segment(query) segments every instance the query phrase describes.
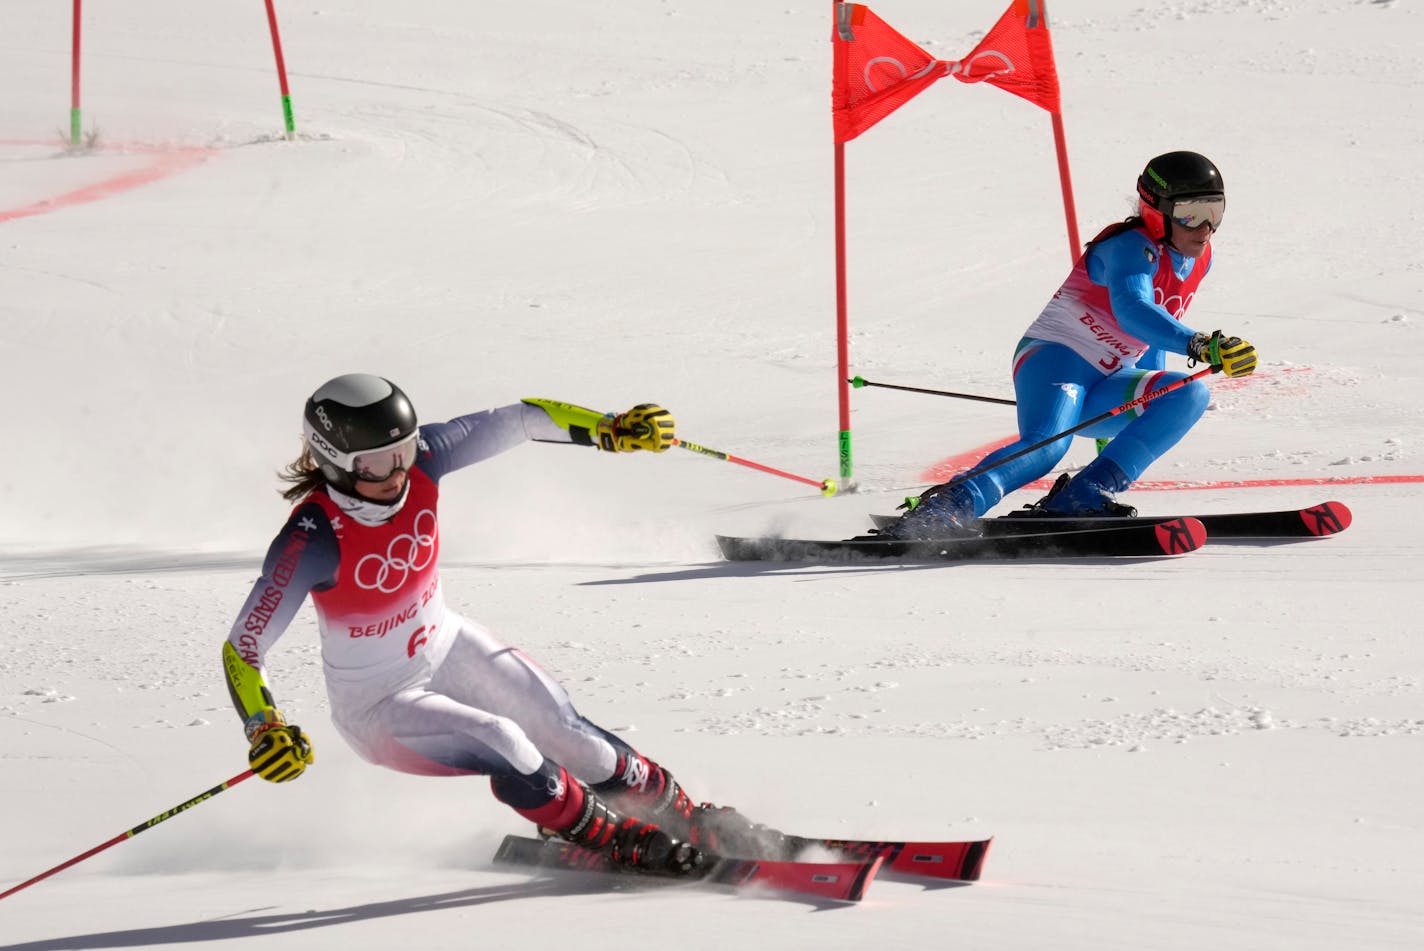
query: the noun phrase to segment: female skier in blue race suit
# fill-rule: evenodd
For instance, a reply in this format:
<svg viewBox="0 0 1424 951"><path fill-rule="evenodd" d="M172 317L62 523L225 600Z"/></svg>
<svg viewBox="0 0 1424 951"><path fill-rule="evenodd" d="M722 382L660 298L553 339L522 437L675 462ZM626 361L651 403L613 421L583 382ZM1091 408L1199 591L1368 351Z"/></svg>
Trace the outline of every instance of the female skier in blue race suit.
<svg viewBox="0 0 1424 951"><path fill-rule="evenodd" d="M1168 351L1218 368L1232 378L1252 373L1257 365L1253 346L1238 337L1195 331L1182 320L1211 264L1211 239L1225 211L1224 183L1215 165L1199 153L1179 151L1152 158L1138 180L1139 214L1103 230L1089 243L1068 278L1019 341L1012 364L1020 439L984 458L968 475L928 489L887 533L902 538L931 537L968 525L1013 491L1046 474L1067 454L1070 435L993 468L995 462L1187 376L1164 368ZM1109 440L1096 458L1040 503L1047 514L1136 514L1135 510L1113 500L1193 427L1208 406L1209 390L1198 380L1078 433Z"/></svg>

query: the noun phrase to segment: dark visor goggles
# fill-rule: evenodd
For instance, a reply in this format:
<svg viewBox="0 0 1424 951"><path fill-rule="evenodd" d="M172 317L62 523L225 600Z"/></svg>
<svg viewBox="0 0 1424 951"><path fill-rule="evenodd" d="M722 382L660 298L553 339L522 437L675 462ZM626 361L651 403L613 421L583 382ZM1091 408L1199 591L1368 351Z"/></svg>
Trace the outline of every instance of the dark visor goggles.
<svg viewBox="0 0 1424 951"><path fill-rule="evenodd" d="M1170 217L1175 224L1192 229L1200 227L1203 223L1209 223L1213 232L1218 229L1224 215L1226 201L1224 195L1206 195L1179 199L1172 203Z"/></svg>
<svg viewBox="0 0 1424 951"><path fill-rule="evenodd" d="M390 478L395 471L400 470L409 471L416 459L418 451L418 434L414 433L400 441L384 447L357 453L352 456L350 470L357 480L371 482L382 482Z"/></svg>

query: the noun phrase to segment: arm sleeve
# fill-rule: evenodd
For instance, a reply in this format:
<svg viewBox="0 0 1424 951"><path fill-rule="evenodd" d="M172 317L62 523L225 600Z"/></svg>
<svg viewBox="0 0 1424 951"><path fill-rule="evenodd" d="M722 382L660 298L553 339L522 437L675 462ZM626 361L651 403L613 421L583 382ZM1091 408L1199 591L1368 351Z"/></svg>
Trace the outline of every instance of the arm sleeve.
<svg viewBox="0 0 1424 951"><path fill-rule="evenodd" d="M222 647L223 665L231 700L244 721L276 704L263 676L265 654L287 628L310 591L331 585L334 580L340 553L335 533L325 513L313 502L299 506L268 548L260 577L255 581Z"/></svg>
<svg viewBox="0 0 1424 951"><path fill-rule="evenodd" d="M1185 355L1194 330L1174 317L1154 300L1152 279L1157 269L1161 249L1138 231L1126 231L1096 244L1089 250L1089 278L1107 288L1113 312L1122 328L1154 349Z"/></svg>
<svg viewBox="0 0 1424 951"><path fill-rule="evenodd" d="M494 409L461 416L443 423L422 426L420 430L424 449L420 464L423 471L436 481L450 472L488 459L529 441L593 445L588 429L576 425L560 424L546 406L561 407L587 415L590 427L601 417L597 412L543 400L522 402Z"/></svg>
<svg viewBox="0 0 1424 951"><path fill-rule="evenodd" d="M446 422L421 426L420 433L424 444L420 468L436 481L450 472L489 459L533 439L568 442L568 434L561 431L549 421L547 413L522 402L490 410L460 416Z"/></svg>
<svg viewBox="0 0 1424 951"><path fill-rule="evenodd" d="M612 419L613 414L605 414L573 404L542 398L527 398L522 401L527 409L525 416L526 429L530 432L530 438L539 441L568 443L612 450L612 445L601 445L597 432L601 422Z"/></svg>

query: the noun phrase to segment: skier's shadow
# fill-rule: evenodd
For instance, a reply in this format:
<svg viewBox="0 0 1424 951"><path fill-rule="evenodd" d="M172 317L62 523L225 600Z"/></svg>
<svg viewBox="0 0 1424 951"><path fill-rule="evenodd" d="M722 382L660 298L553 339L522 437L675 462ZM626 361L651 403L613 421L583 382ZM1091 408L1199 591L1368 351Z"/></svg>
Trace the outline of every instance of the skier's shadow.
<svg viewBox="0 0 1424 951"><path fill-rule="evenodd" d="M725 577L730 578L769 575L785 576L838 574L911 570L946 567L949 563L921 563L873 562L864 561L855 563L777 562L771 561L723 562L707 563L669 570L649 571L631 576L581 582L581 586L595 586L677 581L689 581Z"/></svg>
<svg viewBox="0 0 1424 951"><path fill-rule="evenodd" d="M648 571L630 576L580 582L580 586L597 586L704 580L715 578L753 577L767 575L789 577L942 570L956 567L1008 562L1017 565L1063 566L1065 559L1024 557L1018 558L912 561L870 560L826 562L802 561L778 561L710 562L672 570ZM1078 557L1070 560L1073 565L1105 565L1122 566L1139 563L1145 564L1163 561L1161 557Z"/></svg>
<svg viewBox="0 0 1424 951"><path fill-rule="evenodd" d="M70 951L76 949L155 948L170 945L265 937L387 918L450 909L463 909L507 901L625 891L630 892L696 888L708 892L708 898L718 894L739 899L790 901L813 906L817 911L853 906L849 903L791 893L763 891L759 889L723 890L714 885L650 879L618 879L615 883L590 878L584 873L563 873L512 884L469 889L347 907L282 914L238 913L233 917L159 927L89 933L2 945L0 951Z"/></svg>

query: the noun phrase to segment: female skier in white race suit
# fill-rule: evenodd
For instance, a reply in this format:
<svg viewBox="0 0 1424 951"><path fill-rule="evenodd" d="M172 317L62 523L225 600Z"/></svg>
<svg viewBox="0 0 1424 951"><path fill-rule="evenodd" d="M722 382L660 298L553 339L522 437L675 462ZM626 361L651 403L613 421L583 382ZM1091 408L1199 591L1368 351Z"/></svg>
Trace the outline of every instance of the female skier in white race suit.
<svg viewBox="0 0 1424 951"><path fill-rule="evenodd" d="M377 375L349 374L324 383L306 403L304 454L287 468L285 497L297 504L270 547L261 572L221 650L229 691L246 728L253 771L274 782L293 780L314 760L308 734L284 720L264 679L264 658L310 593L318 615L325 677L333 722L351 747L368 761L405 773L438 776L488 774L496 797L548 831L639 868L679 874L702 862L701 846L727 848L739 817L731 809L693 805L669 772L577 713L565 692L547 673L480 625L446 608L437 567L440 540L436 507L441 477L532 440L583 445L611 452L664 451L674 443L674 419L666 409L647 403L615 416L538 398L419 427L411 403L398 387Z"/></svg>

